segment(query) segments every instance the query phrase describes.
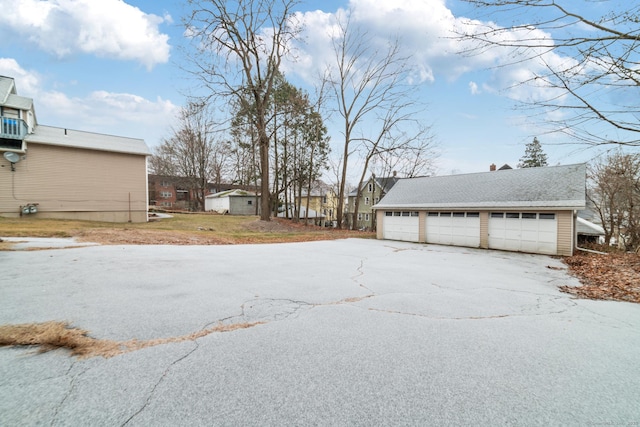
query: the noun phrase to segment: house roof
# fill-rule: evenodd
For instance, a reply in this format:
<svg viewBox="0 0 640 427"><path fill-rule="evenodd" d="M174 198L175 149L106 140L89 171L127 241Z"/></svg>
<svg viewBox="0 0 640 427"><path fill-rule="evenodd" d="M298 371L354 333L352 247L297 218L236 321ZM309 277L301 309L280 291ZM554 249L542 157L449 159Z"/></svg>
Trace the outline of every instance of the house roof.
<svg viewBox="0 0 640 427"><path fill-rule="evenodd" d="M0 105L6 107L27 111L33 111L33 99L26 97L17 95L17 92L14 79L13 78L0 75Z"/></svg>
<svg viewBox="0 0 640 427"><path fill-rule="evenodd" d="M457 175L400 179L380 202L373 208L534 208L554 208L585 209L586 164L575 164L573 165L516 169Z"/></svg>
<svg viewBox="0 0 640 427"><path fill-rule="evenodd" d="M372 177L378 187L382 189L382 192L386 193L401 179L395 176L391 176L387 177ZM350 197L355 197L357 194L357 189L353 189L349 194ZM363 183L362 187L363 191L365 187L371 180L371 178Z"/></svg>
<svg viewBox="0 0 640 427"><path fill-rule="evenodd" d="M34 143L84 149L124 153L128 154L151 155L148 147L142 139L124 137L94 133L48 126L38 125L35 128L33 133L28 135L25 139L28 143Z"/></svg>
<svg viewBox="0 0 640 427"><path fill-rule="evenodd" d="M604 228L585 219L578 216L577 219L577 234L583 235L587 235L604 236L605 232Z"/></svg>
<svg viewBox="0 0 640 427"><path fill-rule="evenodd" d="M12 94L16 94L15 83L14 79L10 77L2 76L0 74L0 105L4 105L8 97Z"/></svg>
<svg viewBox="0 0 640 427"><path fill-rule="evenodd" d="M214 198L233 197L256 197L256 193L238 189L229 190L208 195L204 198L210 199Z"/></svg>

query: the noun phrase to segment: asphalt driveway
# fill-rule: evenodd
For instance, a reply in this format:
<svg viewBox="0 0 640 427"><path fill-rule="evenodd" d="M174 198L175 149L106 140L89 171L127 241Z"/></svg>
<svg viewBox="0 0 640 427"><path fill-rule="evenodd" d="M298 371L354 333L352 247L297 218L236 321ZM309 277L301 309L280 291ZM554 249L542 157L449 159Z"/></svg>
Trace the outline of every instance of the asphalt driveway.
<svg viewBox="0 0 640 427"><path fill-rule="evenodd" d="M254 326L154 346L108 358L77 359L62 349L42 354L26 347L0 348L0 425L90 425L94 426L203 425L520 425L640 425L640 305L620 302L578 300L557 290L558 285L578 283L554 257L384 241L354 239L306 243L226 246L104 246L28 251L0 252L0 325L62 320L89 331L96 338L116 340L146 340L187 336L219 324Z"/></svg>

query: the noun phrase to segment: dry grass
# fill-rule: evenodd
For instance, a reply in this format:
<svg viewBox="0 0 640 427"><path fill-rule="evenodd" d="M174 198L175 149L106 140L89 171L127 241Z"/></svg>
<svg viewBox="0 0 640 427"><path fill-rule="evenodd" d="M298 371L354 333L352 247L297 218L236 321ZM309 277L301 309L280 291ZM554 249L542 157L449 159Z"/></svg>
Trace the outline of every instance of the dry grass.
<svg viewBox="0 0 640 427"><path fill-rule="evenodd" d="M100 356L107 358L133 351L164 344L195 340L213 333L229 332L240 329L246 329L260 324L263 322L242 323L225 325L221 324L190 334L182 336L140 341L139 340L117 341L98 339L89 336L88 331L73 327L65 322L52 321L48 322L12 325L0 325L0 346L33 346L38 347L40 352L45 352L57 349L65 349L70 351L71 355L81 358L87 358Z"/></svg>
<svg viewBox="0 0 640 427"><path fill-rule="evenodd" d="M269 222L261 221L256 216L237 216L206 214L173 214L173 218L163 219L146 223L107 223L101 222L61 220L34 217L11 218L0 218L0 236L15 237L74 237L81 241L89 241L104 244L161 244L184 245L214 245L260 243L273 243L327 240L351 237L373 238L375 233L343 230L297 224L285 219L273 219Z"/></svg>

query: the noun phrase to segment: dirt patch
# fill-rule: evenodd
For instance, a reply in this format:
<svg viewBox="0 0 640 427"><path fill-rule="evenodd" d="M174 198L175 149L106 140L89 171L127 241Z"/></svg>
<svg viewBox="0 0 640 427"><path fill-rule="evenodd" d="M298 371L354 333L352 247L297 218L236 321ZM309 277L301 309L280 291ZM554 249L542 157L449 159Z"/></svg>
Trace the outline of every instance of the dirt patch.
<svg viewBox="0 0 640 427"><path fill-rule="evenodd" d="M340 239L352 237L365 238L374 238L376 233L336 229L304 224L281 218L275 218L270 221L254 220L241 225L245 233L226 234L210 227L197 227L190 231L180 230L153 230L106 228L95 228L78 231L74 236L80 241L97 243L107 245L129 244L138 245L217 245L296 242L326 240Z"/></svg>
<svg viewBox="0 0 640 427"><path fill-rule="evenodd" d="M633 253L612 253L605 255L586 253L565 258L564 262L568 265L570 273L579 279L582 285L577 287L561 286L559 290L584 298L592 299L615 300L640 303L640 255Z"/></svg>
<svg viewBox="0 0 640 427"><path fill-rule="evenodd" d="M185 341L192 341L213 333L229 332L235 330L248 328L264 323L260 322L229 324L221 324L183 336L141 341L137 340L118 341L99 339L91 337L88 331L73 327L66 322L50 321L51 322L11 325L0 325L0 346L31 346L38 347L40 353L58 349L68 349L72 355L81 358L87 358L100 356L106 358L154 346Z"/></svg>
<svg viewBox="0 0 640 427"><path fill-rule="evenodd" d="M90 229L78 233L77 240L85 242L93 242L101 244L110 245L126 244L127 245L217 245L234 244L235 240L225 238L215 234L197 230L192 233L188 233L176 231L147 230L131 229Z"/></svg>

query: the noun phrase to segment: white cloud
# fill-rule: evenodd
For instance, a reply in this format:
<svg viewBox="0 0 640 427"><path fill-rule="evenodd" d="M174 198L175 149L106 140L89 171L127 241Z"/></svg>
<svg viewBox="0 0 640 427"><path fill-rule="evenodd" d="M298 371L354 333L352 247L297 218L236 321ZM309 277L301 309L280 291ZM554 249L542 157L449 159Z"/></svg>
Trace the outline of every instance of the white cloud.
<svg viewBox="0 0 640 427"><path fill-rule="evenodd" d="M169 100L159 98L152 100L133 94L108 92L100 89L83 96L70 96L64 92L47 87L47 83L35 72L22 68L13 58L0 58L0 75L15 77L18 94L33 98L38 122L44 125L64 127L87 131L131 137L142 138L150 145L155 145L166 135L178 114L179 107Z"/></svg>
<svg viewBox="0 0 640 427"><path fill-rule="evenodd" d="M151 69L157 64L167 62L170 54L169 37L158 30L160 24L171 21L170 16L161 17L143 12L139 9L120 0L26 0L16 1L0 0L0 8L2 12L0 27L5 35L13 35L11 42L16 43L25 40L36 45L44 51L59 57L66 57L78 53L91 54L101 57L137 61Z"/></svg>
<svg viewBox="0 0 640 427"><path fill-rule="evenodd" d="M474 50L471 42L460 40L457 34L485 31L488 23L456 16L448 9L444 0L405 0L401 2L381 2L377 0L349 0L350 24L367 33L368 43L373 46L384 46L390 40L398 36L403 55L410 57L410 84L432 83L438 80L455 81L464 74L473 73L473 82L468 85L472 95L485 92L504 95L517 100L546 98L549 94L541 84L523 85L518 83L546 70L542 59L548 64L556 64L568 60L550 52L539 52L541 57L519 63L512 48L502 48L488 49L463 56L461 52ZM334 13L314 11L298 15L297 19L304 23L304 43L297 45L297 62L285 64L285 73L299 76L309 83L314 82L328 64L334 63L330 34L335 33L336 15L347 13L341 9ZM551 37L548 33L528 27L524 32L510 31L501 34L502 41L528 38L537 40L541 43L548 43Z"/></svg>

